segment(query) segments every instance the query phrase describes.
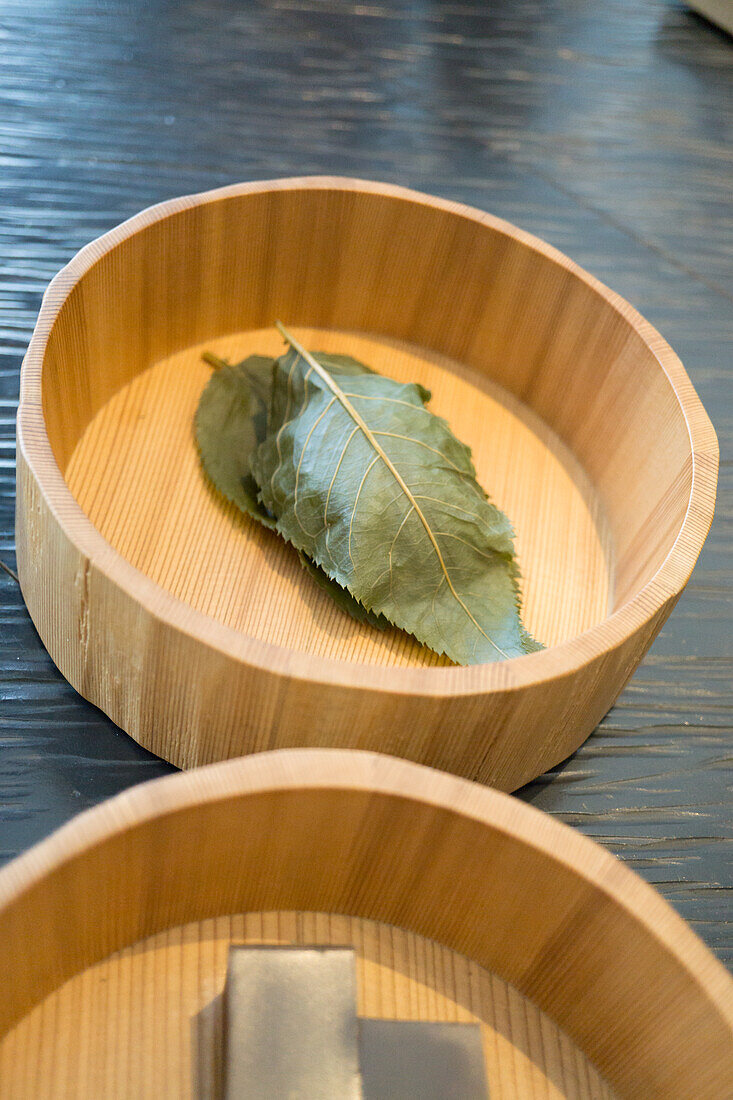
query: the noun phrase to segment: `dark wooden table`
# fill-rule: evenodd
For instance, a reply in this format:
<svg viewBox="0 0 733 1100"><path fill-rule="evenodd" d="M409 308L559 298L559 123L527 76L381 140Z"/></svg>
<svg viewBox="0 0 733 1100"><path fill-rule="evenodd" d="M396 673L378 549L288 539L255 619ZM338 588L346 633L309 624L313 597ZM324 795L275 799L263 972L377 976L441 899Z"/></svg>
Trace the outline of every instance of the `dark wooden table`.
<svg viewBox="0 0 733 1100"><path fill-rule="evenodd" d="M575 756L520 795L602 842L661 890L727 964L733 964L730 770L733 571L733 283L733 46L731 40L676 3L657 0L386 0L65 0L0 0L0 557L14 565L14 422L20 364L45 284L81 245L137 210L161 199L238 180L308 173L346 174L397 182L481 206L546 238L633 302L664 334L684 360L719 432L722 458L717 518L687 592L631 684L593 737ZM129 786L173 770L141 749L68 686L44 652L12 579L0 574L0 854L8 860L77 812Z"/></svg>

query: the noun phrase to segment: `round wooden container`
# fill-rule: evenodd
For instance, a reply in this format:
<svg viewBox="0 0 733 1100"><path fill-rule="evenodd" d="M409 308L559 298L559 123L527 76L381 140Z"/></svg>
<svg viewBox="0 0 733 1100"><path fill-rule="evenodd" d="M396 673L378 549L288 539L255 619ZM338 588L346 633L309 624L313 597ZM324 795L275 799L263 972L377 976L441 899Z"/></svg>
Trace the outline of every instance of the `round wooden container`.
<svg viewBox="0 0 733 1100"><path fill-rule="evenodd" d="M29 611L53 658L74 686L142 744L183 768L271 747L317 746L378 749L512 790L575 751L609 708L667 617L690 574L712 518L717 470L716 436L680 363L665 341L626 303L548 245L495 218L457 204L376 183L318 178L247 184L169 202L147 210L83 249L50 285L24 365L18 419L18 568ZM281 318L314 349L350 351L385 373L424 382L434 393L432 405L473 448L480 480L513 521L524 580L526 624L549 648L502 664L451 668L398 631L382 633L351 621L305 576L292 549L225 503L209 486L199 466L192 433L193 410L210 371L200 357L204 348L234 357L282 350L273 320Z"/></svg>
<svg viewBox="0 0 733 1100"><path fill-rule="evenodd" d="M722 966L656 892L595 843L513 798L451 776L382 755L331 750L289 750L223 763L139 786L81 815L0 873L0 1097L10 1100L215 1097L222 991L229 943L323 943L355 945L360 1013L377 1017L481 1022L490 1095L505 1100L634 1097L644 1100L718 1100L733 1095L733 982Z"/></svg>

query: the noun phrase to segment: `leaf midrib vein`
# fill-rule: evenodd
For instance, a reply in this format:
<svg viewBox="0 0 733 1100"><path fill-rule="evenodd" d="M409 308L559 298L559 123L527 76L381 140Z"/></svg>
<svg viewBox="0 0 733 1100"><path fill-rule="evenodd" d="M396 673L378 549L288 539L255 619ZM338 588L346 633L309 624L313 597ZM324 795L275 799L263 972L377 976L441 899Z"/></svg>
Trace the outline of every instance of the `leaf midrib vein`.
<svg viewBox="0 0 733 1100"><path fill-rule="evenodd" d="M443 574L453 596L476 628L503 657L508 658L508 654L485 632L457 592L446 567L440 548L427 520L409 488L389 457L376 440L369 427L328 372L287 330L280 321L275 321L276 327L286 341L322 379L360 429L378 457L382 460L390 471L420 519L436 554Z"/></svg>

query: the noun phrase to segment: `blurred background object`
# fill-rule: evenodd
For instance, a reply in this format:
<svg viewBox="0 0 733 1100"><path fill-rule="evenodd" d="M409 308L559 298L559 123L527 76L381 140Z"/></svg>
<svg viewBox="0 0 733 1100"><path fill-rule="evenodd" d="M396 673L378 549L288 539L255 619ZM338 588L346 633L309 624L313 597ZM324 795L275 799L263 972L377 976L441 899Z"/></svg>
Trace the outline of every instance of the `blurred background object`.
<svg viewBox="0 0 733 1100"><path fill-rule="evenodd" d="M729 0L692 0L690 7L714 23L733 35L733 2Z"/></svg>

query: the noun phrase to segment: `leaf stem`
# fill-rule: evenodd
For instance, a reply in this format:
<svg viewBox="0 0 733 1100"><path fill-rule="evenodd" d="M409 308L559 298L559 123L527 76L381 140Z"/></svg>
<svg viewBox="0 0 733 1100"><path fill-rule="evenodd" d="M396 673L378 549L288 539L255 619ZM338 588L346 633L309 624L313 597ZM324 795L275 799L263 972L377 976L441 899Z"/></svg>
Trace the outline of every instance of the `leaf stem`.
<svg viewBox="0 0 733 1100"><path fill-rule="evenodd" d="M222 358L209 351L205 351L202 355L202 359L217 370L221 369L221 368L230 366L228 360Z"/></svg>

